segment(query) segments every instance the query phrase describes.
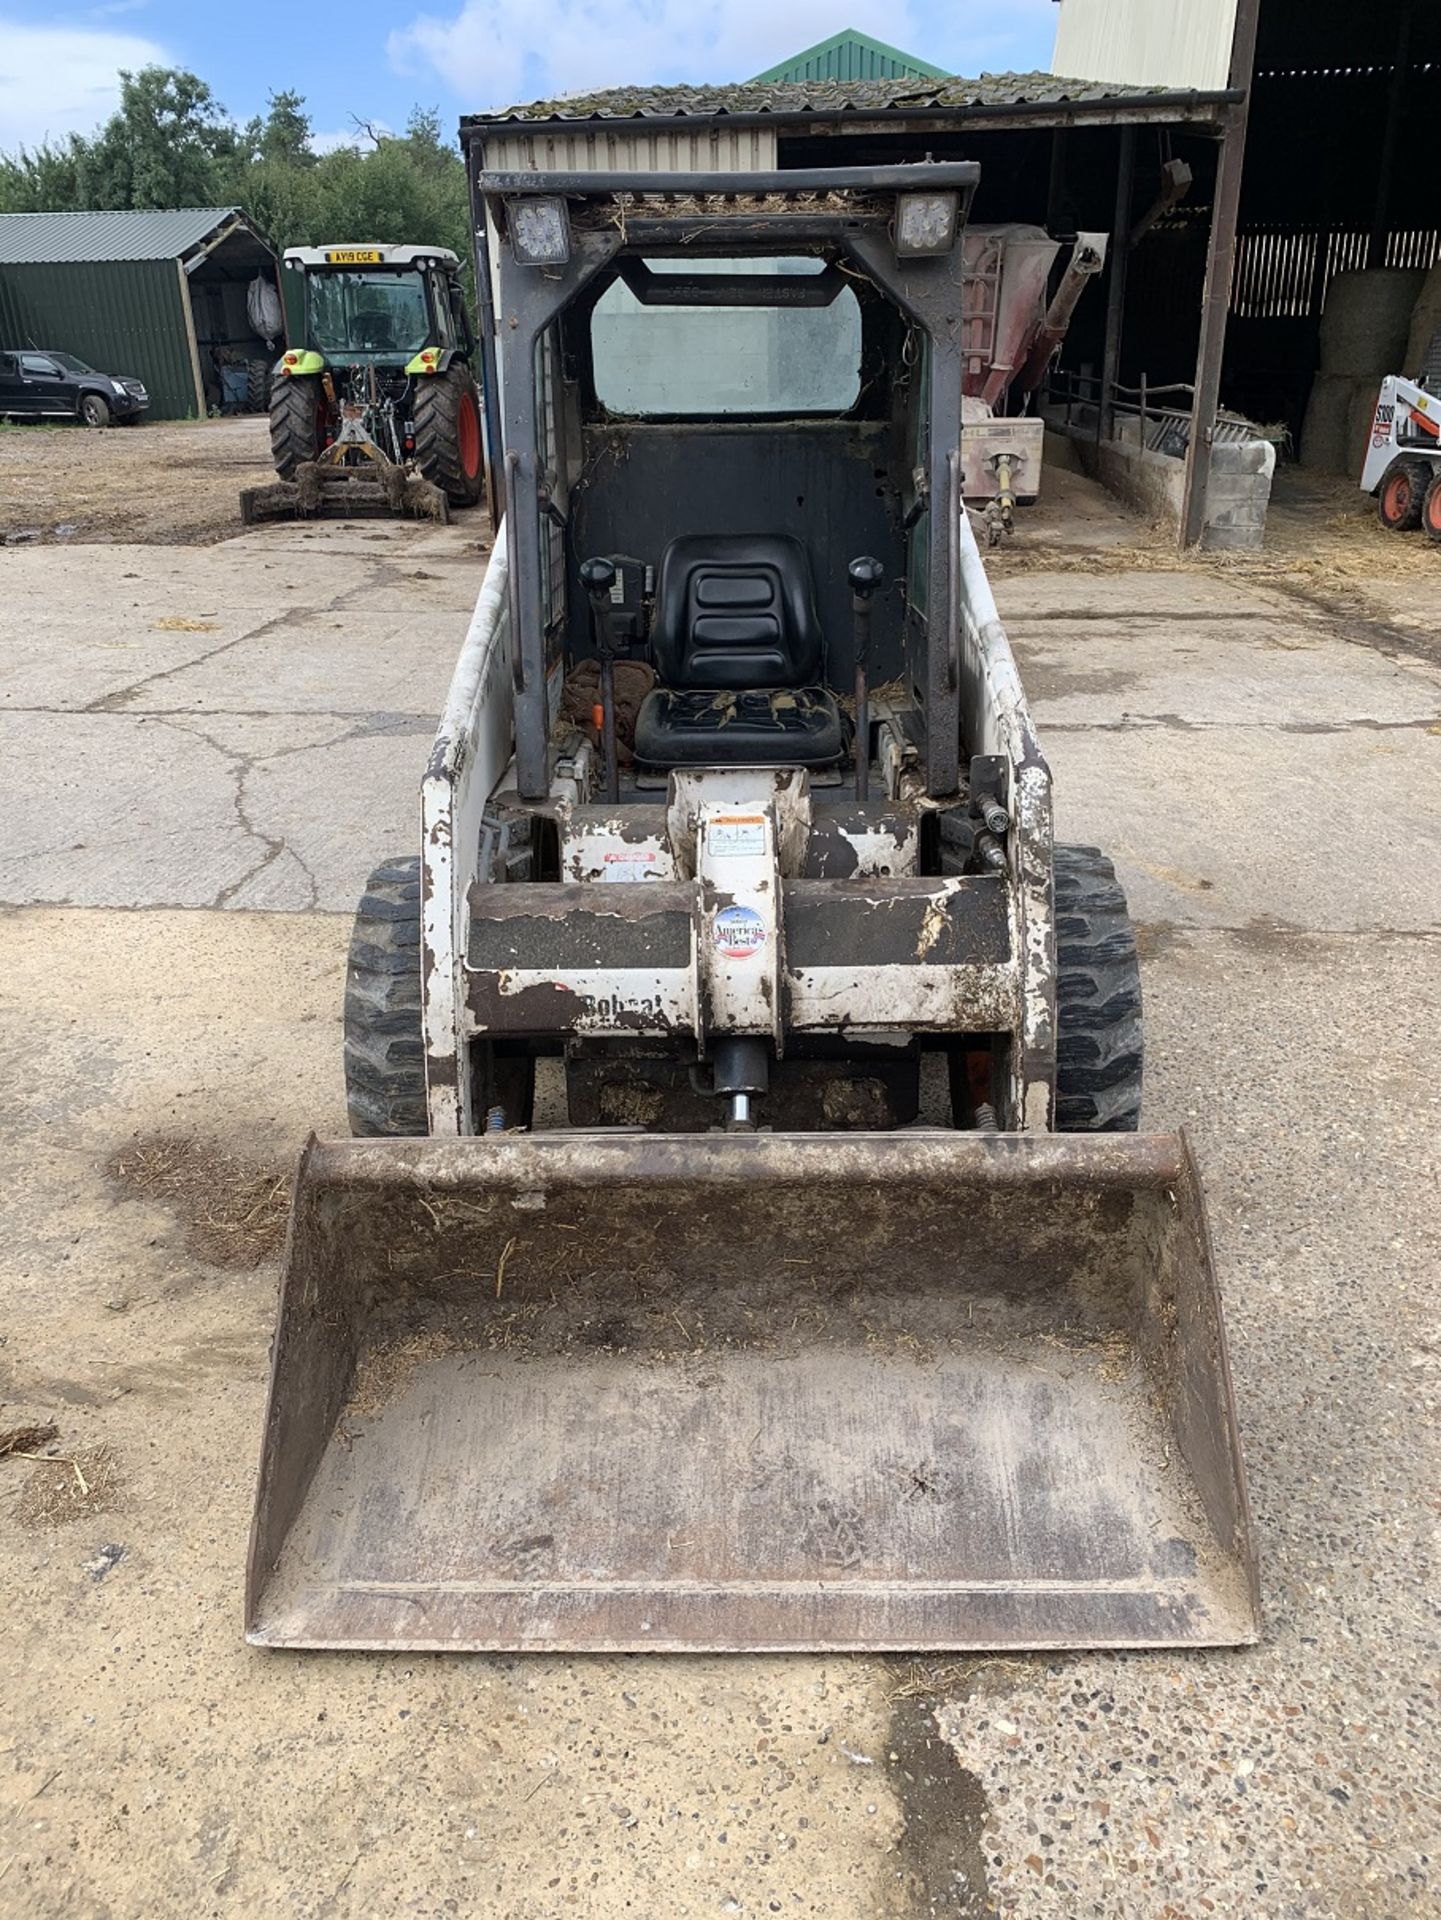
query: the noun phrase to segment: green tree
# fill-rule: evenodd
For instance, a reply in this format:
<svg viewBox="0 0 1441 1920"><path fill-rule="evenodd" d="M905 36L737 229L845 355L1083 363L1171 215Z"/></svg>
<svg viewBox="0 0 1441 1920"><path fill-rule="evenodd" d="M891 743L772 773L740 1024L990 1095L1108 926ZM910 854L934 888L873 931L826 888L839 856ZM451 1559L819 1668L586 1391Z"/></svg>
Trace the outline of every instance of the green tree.
<svg viewBox="0 0 1441 1920"><path fill-rule="evenodd" d="M77 143L74 136L60 147L44 144L33 151L21 148L13 155L0 156L0 212L37 212L55 210L77 210L84 206L79 187L79 161L75 150Z"/></svg>
<svg viewBox="0 0 1441 1920"><path fill-rule="evenodd" d="M225 168L237 153L237 132L205 81L185 70L148 67L137 73L121 72L121 104L94 139L75 141L80 189L88 206L118 208L159 208L215 204Z"/></svg>
<svg viewBox="0 0 1441 1920"><path fill-rule="evenodd" d="M303 95L295 91L283 90L268 96L266 115L252 117L240 132L237 143L237 163L241 166L271 163L304 171L315 164L316 156L311 148L312 126Z"/></svg>
<svg viewBox="0 0 1441 1920"><path fill-rule="evenodd" d="M234 204L243 207L277 246L351 241L412 242L450 247L470 271L472 241L464 166L436 108L413 108L403 135L372 134L367 148L357 143L317 157L311 146L311 122L301 93L282 89L268 95L267 111L238 128L228 117L205 81L184 70L153 67L122 75L119 109L93 134L0 158L0 211L112 209Z"/></svg>

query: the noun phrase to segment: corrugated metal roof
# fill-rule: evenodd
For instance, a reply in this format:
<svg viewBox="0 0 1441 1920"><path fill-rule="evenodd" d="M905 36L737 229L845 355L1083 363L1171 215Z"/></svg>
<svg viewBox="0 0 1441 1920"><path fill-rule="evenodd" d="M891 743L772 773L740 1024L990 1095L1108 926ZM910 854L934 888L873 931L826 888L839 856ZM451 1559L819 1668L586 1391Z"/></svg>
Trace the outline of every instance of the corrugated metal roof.
<svg viewBox="0 0 1441 1920"><path fill-rule="evenodd" d="M900 78L939 79L946 77L944 70L880 41L848 29L797 53L754 77L758 83L830 81L850 82Z"/></svg>
<svg viewBox="0 0 1441 1920"><path fill-rule="evenodd" d="M240 214L238 207L191 209L0 214L0 265L102 261L131 261L181 258L210 237L216 230Z"/></svg>
<svg viewBox="0 0 1441 1920"><path fill-rule="evenodd" d="M752 82L710 87L667 86L622 88L515 106L494 115L469 116L462 124L475 127L515 121L585 121L628 118L710 117L742 114L805 118L905 110L1025 107L1122 104L1129 98L1153 97L1158 89L1065 78L1045 72L913 80L900 77L854 82L829 80L777 83Z"/></svg>

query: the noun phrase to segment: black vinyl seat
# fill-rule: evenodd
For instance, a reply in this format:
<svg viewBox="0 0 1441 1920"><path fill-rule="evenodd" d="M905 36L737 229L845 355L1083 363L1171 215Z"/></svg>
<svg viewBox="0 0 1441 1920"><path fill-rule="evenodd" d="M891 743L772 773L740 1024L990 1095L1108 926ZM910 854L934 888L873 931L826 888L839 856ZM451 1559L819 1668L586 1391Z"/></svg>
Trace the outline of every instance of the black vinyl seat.
<svg viewBox="0 0 1441 1920"><path fill-rule="evenodd" d="M654 663L663 684L646 696L636 720L636 759L652 766L739 764L828 765L842 759L845 731L837 702L821 682L824 649L808 556L800 540L778 535L688 536L673 539L662 557L651 640Z"/></svg>

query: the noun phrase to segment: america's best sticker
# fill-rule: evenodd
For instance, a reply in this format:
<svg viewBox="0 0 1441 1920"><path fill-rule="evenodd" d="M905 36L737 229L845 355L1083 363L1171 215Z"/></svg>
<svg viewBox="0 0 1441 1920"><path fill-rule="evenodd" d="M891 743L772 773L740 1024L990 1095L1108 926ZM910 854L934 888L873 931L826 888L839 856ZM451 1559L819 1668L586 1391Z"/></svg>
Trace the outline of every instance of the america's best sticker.
<svg viewBox="0 0 1441 1920"><path fill-rule="evenodd" d="M750 907L733 905L721 909L716 915L713 926L713 939L718 952L728 958L745 959L759 952L766 943L766 925L761 915Z"/></svg>

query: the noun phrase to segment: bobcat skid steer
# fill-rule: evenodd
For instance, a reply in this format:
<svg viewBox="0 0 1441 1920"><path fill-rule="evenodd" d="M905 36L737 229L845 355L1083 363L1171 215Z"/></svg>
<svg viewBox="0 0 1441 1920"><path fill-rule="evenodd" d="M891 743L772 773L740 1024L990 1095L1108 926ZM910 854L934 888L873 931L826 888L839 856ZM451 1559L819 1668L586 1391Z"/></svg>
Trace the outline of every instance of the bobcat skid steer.
<svg viewBox="0 0 1441 1920"><path fill-rule="evenodd" d="M1441 543L1441 333L1434 334L1417 380L1391 375L1382 380L1360 482L1362 490L1376 497L1379 519L1389 531L1406 532L1422 526L1433 540Z"/></svg>
<svg viewBox="0 0 1441 1920"><path fill-rule="evenodd" d="M309 1144L296 1179L249 1567L248 1637L269 1646L421 1649L1002 1649L1239 1644L1257 1635L1256 1573L1218 1297L1196 1169L1181 1136L1137 1134L1142 1049L1135 945L1110 865L1095 849L1052 847L1050 781L962 502L959 244L977 167L943 162L765 174L479 174L496 314L504 514L422 787L420 849L378 869L360 906L350 954L345 1054L353 1139ZM632 725L618 730L614 682L624 659L655 675ZM583 670L600 689L586 725L562 719L564 683Z"/></svg>

